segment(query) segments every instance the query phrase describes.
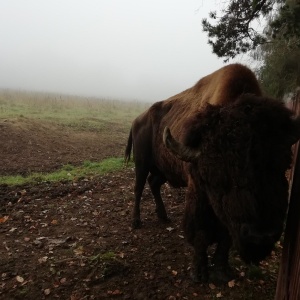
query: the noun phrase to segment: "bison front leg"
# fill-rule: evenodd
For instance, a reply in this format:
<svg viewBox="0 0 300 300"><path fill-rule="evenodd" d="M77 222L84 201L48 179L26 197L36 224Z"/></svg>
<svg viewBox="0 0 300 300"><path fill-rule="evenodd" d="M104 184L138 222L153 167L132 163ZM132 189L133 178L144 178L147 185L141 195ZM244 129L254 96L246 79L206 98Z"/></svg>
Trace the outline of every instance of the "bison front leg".
<svg viewBox="0 0 300 300"><path fill-rule="evenodd" d="M217 246L212 262L212 269L210 273L210 278L213 282L218 283L225 283L231 281L235 277L232 269L230 268L228 260L229 260L229 252L231 245L231 238L229 235L228 231L224 226L220 225L220 228L217 229Z"/></svg>
<svg viewBox="0 0 300 300"><path fill-rule="evenodd" d="M156 175L150 174L148 177L148 183L150 187L152 194L153 194L156 206L156 211L158 218L164 222L169 222L170 220L167 215L167 213L162 199L160 190L162 185L166 182L166 180L164 176L157 174Z"/></svg>
<svg viewBox="0 0 300 300"><path fill-rule="evenodd" d="M190 185L186 193L186 203L184 216L183 223L184 232L188 242L193 246L194 250L193 262L191 272L191 277L193 281L198 282L202 282L204 283L208 281L208 262L207 249L209 245L209 233L211 216L211 212L207 204L207 199L206 195L203 191L195 192L193 185Z"/></svg>
<svg viewBox="0 0 300 300"><path fill-rule="evenodd" d="M204 231L201 231L197 232L193 242L194 252L193 262L191 270L191 277L194 282L199 282L204 283L208 282L209 275L208 272L208 262L207 249L208 245L205 232Z"/></svg>

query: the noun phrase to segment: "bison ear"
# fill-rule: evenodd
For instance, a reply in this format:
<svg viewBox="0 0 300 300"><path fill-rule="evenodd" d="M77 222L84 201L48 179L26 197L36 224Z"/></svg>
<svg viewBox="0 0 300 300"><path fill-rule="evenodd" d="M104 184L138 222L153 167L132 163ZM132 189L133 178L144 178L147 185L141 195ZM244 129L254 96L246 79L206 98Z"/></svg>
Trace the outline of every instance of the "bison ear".
<svg viewBox="0 0 300 300"><path fill-rule="evenodd" d="M300 116L296 116L298 117L293 117L292 119L292 123L293 127L291 128L293 128L291 134L290 133L290 138L291 144L295 144L300 138Z"/></svg>
<svg viewBox="0 0 300 300"><path fill-rule="evenodd" d="M195 150L188 147L183 144L180 143L174 139L168 127L165 127L163 134L163 141L168 150L176 156L181 160L188 162L190 162L196 160L200 155L200 151Z"/></svg>

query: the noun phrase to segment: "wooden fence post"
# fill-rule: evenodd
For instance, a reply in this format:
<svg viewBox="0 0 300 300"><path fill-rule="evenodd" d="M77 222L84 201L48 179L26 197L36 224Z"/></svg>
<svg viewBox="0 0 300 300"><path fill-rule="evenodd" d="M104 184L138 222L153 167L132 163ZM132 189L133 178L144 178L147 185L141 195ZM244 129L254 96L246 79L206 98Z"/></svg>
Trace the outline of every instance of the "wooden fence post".
<svg viewBox="0 0 300 300"><path fill-rule="evenodd" d="M300 160L299 141L294 150L294 156L293 171L291 175L291 180L290 199L288 215L286 225L283 248L276 290L275 300L300 300ZM294 101L294 111L300 116L300 92L299 89Z"/></svg>

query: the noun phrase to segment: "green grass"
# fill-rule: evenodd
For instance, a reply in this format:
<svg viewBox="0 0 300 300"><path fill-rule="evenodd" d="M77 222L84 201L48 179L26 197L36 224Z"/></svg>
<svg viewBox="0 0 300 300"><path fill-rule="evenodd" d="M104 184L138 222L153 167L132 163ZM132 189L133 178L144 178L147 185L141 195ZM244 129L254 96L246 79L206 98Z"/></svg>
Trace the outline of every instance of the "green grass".
<svg viewBox="0 0 300 300"><path fill-rule="evenodd" d="M111 124L116 125L120 124L124 127L128 128L135 117L148 108L150 104L136 101L125 101L86 97L81 97L75 96L33 92L21 91L17 91L6 89L0 89L0 119L10 119L22 117L33 119L41 119L47 121L51 121L82 130L104 130Z"/></svg>
<svg viewBox="0 0 300 300"><path fill-rule="evenodd" d="M78 166L74 166L69 164L64 166L60 169L52 173L33 173L27 176L23 176L19 175L15 176L0 176L0 184L5 184L13 186L19 185L36 183L45 182L49 182L70 181L77 180L81 178L103 175L111 172L115 172L121 170L124 166L124 158L109 158L99 162L95 162L85 161L82 165Z"/></svg>
<svg viewBox="0 0 300 300"><path fill-rule="evenodd" d="M127 135L133 120L142 112L148 108L151 104L135 101L124 101L63 95L25 91L18 91L6 89L0 89L0 122L6 120L17 120L23 118L43 121L70 127L73 129L83 131L103 131L103 139L110 135L126 134ZM111 158L97 163L86 161L80 166L67 165L53 173L33 173L27 176L0 176L0 184L17 185L47 181L75 180L83 177L101 175L110 172L120 170L123 166L123 158Z"/></svg>
<svg viewBox="0 0 300 300"><path fill-rule="evenodd" d="M264 277L262 270L259 266L254 265L250 265L248 266L248 270L247 274L249 279L252 280L259 279L263 279Z"/></svg>
<svg viewBox="0 0 300 300"><path fill-rule="evenodd" d="M98 253L100 254L94 255L89 258L91 262L100 261L98 260L107 261L114 260L116 258L116 254L112 251L107 251L109 252L106 252L102 254Z"/></svg>

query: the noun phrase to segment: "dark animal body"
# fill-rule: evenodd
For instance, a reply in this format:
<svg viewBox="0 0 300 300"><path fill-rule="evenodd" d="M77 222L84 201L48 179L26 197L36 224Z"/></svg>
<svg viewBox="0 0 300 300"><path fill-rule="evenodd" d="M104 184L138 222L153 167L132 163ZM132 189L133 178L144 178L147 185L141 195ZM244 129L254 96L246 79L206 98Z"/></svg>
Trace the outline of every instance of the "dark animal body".
<svg viewBox="0 0 300 300"><path fill-rule="evenodd" d="M124 159L128 161L133 146L136 177L135 190L135 202L133 214L133 228L141 227L140 210L140 201L147 178L154 197L158 217L164 221L169 221L160 193L161 185L168 181L173 187L186 187L185 208L183 223L184 231L188 241L194 248L194 256L192 276L195 281L208 281L208 264L207 249L213 242L217 244L212 262L211 281L230 281L233 276L227 260L232 243L245 261L255 263L265 258L271 251L275 243L281 236L287 206L288 192L288 185L285 174L291 163L291 146L300 138L300 122L282 102L263 96L257 80L251 70L241 64L233 64L224 67L203 78L191 88L164 101L155 103L145 112L134 120L130 133Z"/></svg>

